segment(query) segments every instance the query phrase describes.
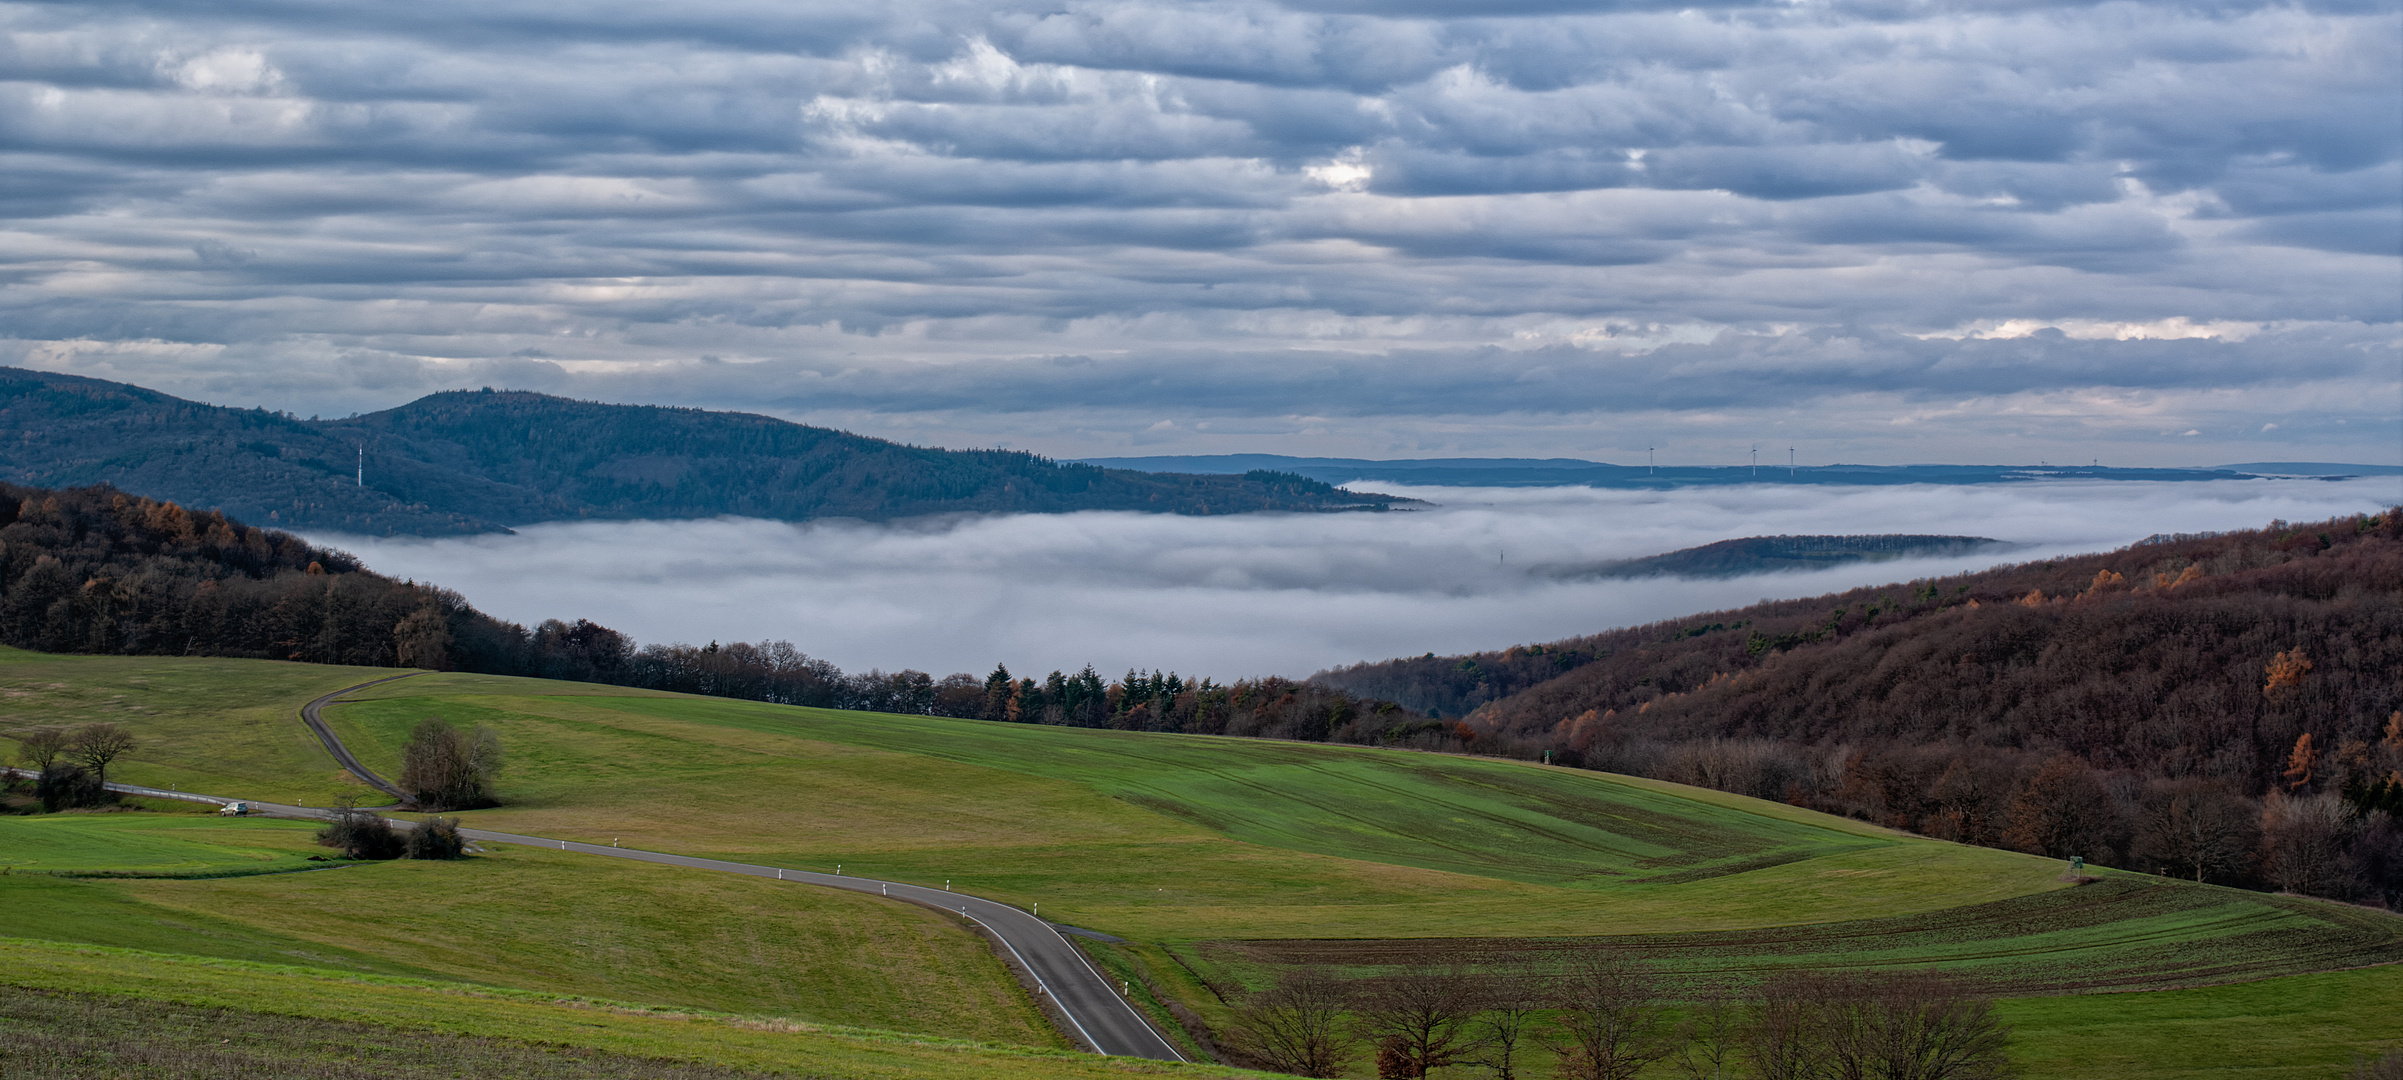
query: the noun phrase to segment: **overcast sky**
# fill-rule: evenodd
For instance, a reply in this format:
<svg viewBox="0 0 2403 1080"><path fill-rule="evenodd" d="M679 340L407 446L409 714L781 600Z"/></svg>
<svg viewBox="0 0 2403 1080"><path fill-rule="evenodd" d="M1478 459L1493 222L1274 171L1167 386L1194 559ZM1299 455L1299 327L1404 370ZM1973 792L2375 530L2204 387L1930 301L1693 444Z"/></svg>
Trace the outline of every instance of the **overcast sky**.
<svg viewBox="0 0 2403 1080"><path fill-rule="evenodd" d="M2403 460L2403 18L2396 0L2125 2L1834 0L1577 3L1566 0L988 0L408 0L85 0L0 6L0 362L130 381L213 402L331 414L390 407L432 390L494 384L600 399L742 408L932 444L1017 446L1062 455L1248 451L1351 455L1530 454L1731 465L1756 441L1813 462Z"/></svg>

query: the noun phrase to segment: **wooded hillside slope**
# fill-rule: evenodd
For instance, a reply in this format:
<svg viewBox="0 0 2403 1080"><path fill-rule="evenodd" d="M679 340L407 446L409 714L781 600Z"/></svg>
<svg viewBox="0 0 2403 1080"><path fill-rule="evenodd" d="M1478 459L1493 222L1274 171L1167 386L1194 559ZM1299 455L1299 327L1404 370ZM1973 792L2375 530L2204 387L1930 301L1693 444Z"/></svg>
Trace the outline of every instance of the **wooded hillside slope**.
<svg viewBox="0 0 2403 1080"><path fill-rule="evenodd" d="M1954 839L2183 869L2178 872L2347 896L2358 883L2392 904L2403 891L2403 837L2392 825L2403 794L2403 507L2385 513L2215 535L2162 537L2115 551L1786 601L1496 652L1357 665L1313 677L1319 684L1460 718L1458 746L1687 782L1825 809ZM2277 831L2306 818L2326 856L2295 857L2317 869L2289 872L2270 855ZM2178 829L2221 836L2216 854L2146 833Z"/></svg>
<svg viewBox="0 0 2403 1080"><path fill-rule="evenodd" d="M734 515L796 521L830 516L878 520L939 513L1123 510L1188 514L1381 509L1403 499L1344 491L1298 475L1265 471L1234 475L1155 474L1059 462L1021 451L917 447L750 414L583 402L524 392L479 391L438 393L392 410L332 421L212 406L126 384L0 367L0 479L50 488L106 483L129 493L230 514L262 525L371 535L472 533L544 521L592 519L679 519Z"/></svg>

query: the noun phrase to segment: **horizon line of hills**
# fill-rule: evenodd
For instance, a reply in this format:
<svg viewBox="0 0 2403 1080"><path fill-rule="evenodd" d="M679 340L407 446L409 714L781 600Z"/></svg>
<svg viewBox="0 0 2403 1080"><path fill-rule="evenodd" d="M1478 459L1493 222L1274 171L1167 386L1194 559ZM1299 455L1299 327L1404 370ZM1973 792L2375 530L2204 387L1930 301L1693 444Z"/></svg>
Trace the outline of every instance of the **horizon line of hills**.
<svg viewBox="0 0 2403 1080"><path fill-rule="evenodd" d="M1135 457L1090 457L1076 460L1103 467L1221 473L1267 468L1332 483L1381 482L1417 487L1583 487L1617 489L1660 489L1747 484L1857 486L2001 484L2070 479L2173 482L2278 478L2340 480L2371 476L2403 476L2403 466L2321 462L2255 462L2196 467L2126 467L2093 465L1857 464L1801 465L1624 465L1570 458L1463 458L1373 459L1252 454L1218 454Z"/></svg>
<svg viewBox="0 0 2403 1080"><path fill-rule="evenodd" d="M876 521L945 513L1030 513L1117 510L1204 515L1264 511L1380 511L1415 500L1346 490L1295 474L1258 470L1229 474L1161 474L1058 461L1023 451L920 447L751 414L672 407L599 404L519 391L439 392L390 410L331 420L202 404L129 384L0 366L0 479L45 488L99 484L197 509L215 509L262 525L363 535L462 535L551 521L700 519L734 516L790 521L840 517Z"/></svg>
<svg viewBox="0 0 2403 1080"><path fill-rule="evenodd" d="M0 479L44 488L108 483L117 489L277 527L373 536L474 534L551 521L701 519L731 515L784 521L841 518L875 521L955 513L1056 513L1107 510L1204 515L1256 512L1380 511L1417 505L1417 500L1341 487L1362 480L1419 486L1566 486L1656 488L1751 483L1872 485L2005 483L2069 478L2154 481L2403 474L2403 467L2290 462L2198 469L1960 465L1642 468L1568 459L1352 459L1245 455L1057 460L1022 451L920 447L752 414L665 406L602 404L521 391L445 391L383 411L331 420L204 404L125 383L0 366Z"/></svg>
<svg viewBox="0 0 2403 1080"><path fill-rule="evenodd" d="M581 618L524 627L485 615L449 589L392 579L302 538L100 486L55 491L0 484L0 643L51 652L242 657L537 676L792 704L1120 729L1364 744L1542 760L1690 784L1819 809L1937 837L2221 882L2264 886L2403 909L2403 638L2403 509L2212 535L2158 536L2124 548L1792 599L1503 650L1362 663L1297 680L1273 676L1221 684L1130 672L1123 681L1055 672L1047 679L873 671L847 674L785 642L644 645ZM1853 545L1874 552L1907 542L1974 538L1901 538Z"/></svg>

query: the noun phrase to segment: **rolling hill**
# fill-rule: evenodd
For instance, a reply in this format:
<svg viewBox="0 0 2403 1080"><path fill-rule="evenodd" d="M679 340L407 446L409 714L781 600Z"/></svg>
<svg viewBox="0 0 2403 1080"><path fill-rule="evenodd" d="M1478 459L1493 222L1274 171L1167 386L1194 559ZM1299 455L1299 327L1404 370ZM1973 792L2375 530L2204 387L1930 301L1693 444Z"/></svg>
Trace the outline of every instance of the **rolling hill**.
<svg viewBox="0 0 2403 1080"><path fill-rule="evenodd" d="M1940 964L2006 994L2031 1060L2083 1059L2098 1021L2120 1045L2150 1047L2152 1075L2192 1075L2203 1059L2169 1041L2184 1016L2276 1025L2336 993L2364 1005L2260 1051L2284 1062L2325 1062L2403 1035L2385 1001L2403 995L2392 965L2367 976L2328 972L2403 959L2403 916L2106 870L2076 886L2048 859L1930 840L1847 819L1711 790L1536 764L1379 749L842 712L487 675L435 674L369 688L326 714L370 768L391 769L406 730L427 714L494 730L508 754L503 807L465 815L481 827L957 887L1122 940L1087 945L1173 1031L1183 1020L1223 1030L1242 994L1301 964L1372 980L1460 959L1466 942L1488 978L1591 948L1638 956L1703 994L1789 966L1877 971ZM593 992L658 1008L956 1034L1041 1046L1035 1035L1000 1035L1012 1015L960 948L973 940L867 897L801 897L800 918L765 916L793 892L663 879L537 849L505 849L461 863L375 864L326 873L197 880L0 877L20 938L221 957L225 964L304 964L305 970L146 964L149 992L183 993L213 978L213 1002L257 1008L269 983L310 985L314 1011L372 991L381 1017L403 999L438 1001L443 1015L512 1032L557 1030L537 994ZM105 716L135 727L149 748L117 766L127 780L258 797L333 797L346 786L339 771L283 717L299 700L370 673L262 661L53 655L0 652L0 683L10 721ZM65 990L116 989L136 980L122 961L9 942L0 981ZM922 955L946 962L978 1006L918 1013L939 997L930 981L890 984L889 958ZM836 1032L792 1051L867 1053L874 1039ZM756 1045L697 1051L688 1039L682 1052L758 1068ZM993 1075L1042 1075L1039 1058L1001 1058ZM473 1012L440 992L445 985L481 994ZM775 977L744 976L761 957L774 957ZM354 971L353 989L308 980Z"/></svg>
<svg viewBox="0 0 2403 1080"><path fill-rule="evenodd" d="M922 448L744 413L590 403L525 392L482 391L437 393L392 410L333 420L208 405L117 382L0 367L0 479L49 488L107 483L127 492L223 513L266 526L374 535L437 535L485 532L546 521L597 519L686 519L733 515L792 521L834 517L882 520L940 513L1114 510L1192 514L1380 509L1408 500L1344 491L1298 475L1265 470L1236 475L1169 475L1057 462L1021 451Z"/></svg>
<svg viewBox="0 0 2403 1080"><path fill-rule="evenodd" d="M1844 535L1762 536L1727 540L1648 557L1589 564L1541 566L1534 572L1561 579L1667 577L1721 578L1797 570L1811 570L1852 563L1889 561L1904 558L2006 550L2010 545L1989 538L1939 535L1882 534L1878 535Z"/></svg>

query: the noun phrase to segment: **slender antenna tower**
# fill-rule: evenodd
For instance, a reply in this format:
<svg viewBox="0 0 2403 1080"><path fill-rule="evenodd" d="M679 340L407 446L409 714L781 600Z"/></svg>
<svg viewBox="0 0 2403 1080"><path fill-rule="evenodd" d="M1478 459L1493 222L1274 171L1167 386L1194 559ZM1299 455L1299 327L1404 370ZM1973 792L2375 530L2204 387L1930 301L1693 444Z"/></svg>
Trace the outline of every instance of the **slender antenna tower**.
<svg viewBox="0 0 2403 1080"><path fill-rule="evenodd" d="M364 460L364 448L363 443L358 446L358 464L356 480L356 486L363 488Z"/></svg>
<svg viewBox="0 0 2403 1080"><path fill-rule="evenodd" d="M1756 443L1751 445L1751 476L1757 477L1759 445Z"/></svg>
<svg viewBox="0 0 2403 1080"><path fill-rule="evenodd" d="M1656 448L1647 446L1647 471L1650 476L1654 471L1654 464L1653 453Z"/></svg>
<svg viewBox="0 0 2403 1080"><path fill-rule="evenodd" d="M1791 480L1796 474L1794 459L1795 447L1789 446L1789 475Z"/></svg>

